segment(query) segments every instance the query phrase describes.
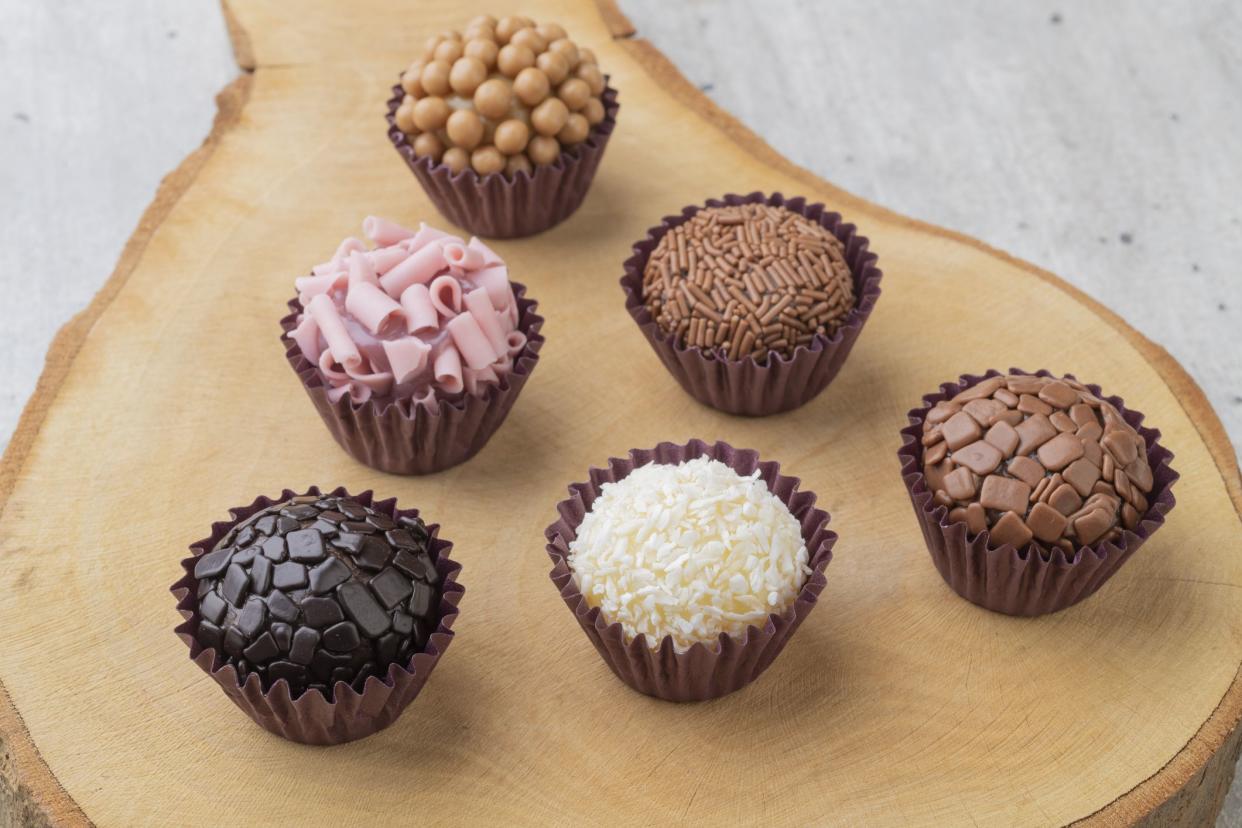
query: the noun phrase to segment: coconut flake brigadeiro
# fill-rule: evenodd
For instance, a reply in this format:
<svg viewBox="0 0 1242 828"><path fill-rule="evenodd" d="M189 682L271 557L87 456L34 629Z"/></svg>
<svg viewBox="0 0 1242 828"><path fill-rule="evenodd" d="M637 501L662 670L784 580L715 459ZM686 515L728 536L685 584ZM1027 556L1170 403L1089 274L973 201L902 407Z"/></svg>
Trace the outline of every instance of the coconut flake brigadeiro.
<svg viewBox="0 0 1242 828"><path fill-rule="evenodd" d="M990 377L928 410L922 426L923 471L935 502L948 508L951 522L965 522L971 534L988 530L992 549L1008 544L1019 550L1033 542L1047 552L1058 546L1071 559L1078 549L1117 539L1123 529L1134 530L1148 509L1154 480L1144 440L1115 407L1073 379L1019 375Z"/></svg>
<svg viewBox="0 0 1242 828"><path fill-rule="evenodd" d="M585 141L595 126L606 120L605 81L593 53L570 40L564 28L555 23L538 24L526 17L510 16L500 19L487 15L472 19L463 33L453 31L428 39L421 55L402 74L401 85L405 95L395 113L395 125L407 136L417 157L429 157L455 173L470 168L480 175L500 173L510 176L555 162L564 151Z"/></svg>
<svg viewBox="0 0 1242 828"><path fill-rule="evenodd" d="M679 653L699 642L711 643L722 633L740 637L749 625L762 626L770 613L782 614L796 599L811 570L800 524L755 472L745 477L718 460L701 457L675 465L657 463L641 466L621 480L603 486L569 546L568 560L578 587L590 607L599 607L608 623L619 623L630 641L643 634L649 647L656 650L667 636Z"/></svg>
<svg viewBox="0 0 1242 828"><path fill-rule="evenodd" d="M760 203L704 208L663 236L643 270L643 300L660 328L684 346L718 352L732 361L752 356L761 362L771 352L789 355L799 346L808 346L816 335L831 336L856 304L854 282L842 242L821 224L783 207Z"/></svg>

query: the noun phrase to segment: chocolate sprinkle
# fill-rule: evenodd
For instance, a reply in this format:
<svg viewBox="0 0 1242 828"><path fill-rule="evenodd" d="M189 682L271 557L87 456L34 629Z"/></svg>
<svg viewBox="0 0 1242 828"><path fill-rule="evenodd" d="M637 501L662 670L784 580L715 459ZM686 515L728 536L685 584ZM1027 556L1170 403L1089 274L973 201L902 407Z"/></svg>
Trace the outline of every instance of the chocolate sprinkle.
<svg viewBox="0 0 1242 828"><path fill-rule="evenodd" d="M229 535L195 564L201 619L194 634L201 645L217 650L217 660L233 664L241 678L254 671L267 691L278 679L287 681L294 699L310 689L317 689L332 701L336 683L343 682L360 689L369 676L383 677L392 662L405 662L426 644L427 633L439 622L439 578L429 550L430 537L421 521L405 519L400 523L346 498L298 498L266 508Z"/></svg>

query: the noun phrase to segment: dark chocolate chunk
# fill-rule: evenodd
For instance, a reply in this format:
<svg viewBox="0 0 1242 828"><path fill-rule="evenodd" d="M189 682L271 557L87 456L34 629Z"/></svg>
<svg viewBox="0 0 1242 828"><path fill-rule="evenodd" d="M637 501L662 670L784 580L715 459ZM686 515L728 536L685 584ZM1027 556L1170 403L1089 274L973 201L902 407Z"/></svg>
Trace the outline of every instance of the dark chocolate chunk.
<svg viewBox="0 0 1242 828"><path fill-rule="evenodd" d="M204 648L212 648L217 650L221 649L223 638L223 632L220 627L215 624L205 620L201 620L197 630L197 639Z"/></svg>
<svg viewBox="0 0 1242 828"><path fill-rule="evenodd" d="M357 674L352 683L353 688L359 692L364 689L366 680L377 673L375 663L367 662L357 671Z"/></svg>
<svg viewBox="0 0 1242 828"><path fill-rule="evenodd" d="M341 532L331 542L334 547L352 553L356 553L360 551L366 536L360 534Z"/></svg>
<svg viewBox="0 0 1242 828"><path fill-rule="evenodd" d="M356 676L356 671L346 667L341 667L333 670L331 677L331 682L334 686L339 682L350 684L352 678Z"/></svg>
<svg viewBox="0 0 1242 828"><path fill-rule="evenodd" d="M281 510L281 515L298 520L304 520L316 518L319 512L314 506L306 504L301 504L287 507Z"/></svg>
<svg viewBox="0 0 1242 828"><path fill-rule="evenodd" d="M373 536L367 536L364 541L361 549L355 557L355 561L360 568L377 571L387 565L392 551L391 547L380 538Z"/></svg>
<svg viewBox="0 0 1242 828"><path fill-rule="evenodd" d="M349 652L356 648L361 642L357 629L354 624L348 621L342 621L324 630L322 637L323 646L337 652Z"/></svg>
<svg viewBox="0 0 1242 828"><path fill-rule="evenodd" d="M300 527L299 521L290 517L281 515L278 519L278 531L283 535L295 530Z"/></svg>
<svg viewBox="0 0 1242 828"><path fill-rule="evenodd" d="M268 665L266 672L273 683L282 679L289 683L292 691L294 684L299 685L306 681L306 669L302 666L283 660L279 660Z"/></svg>
<svg viewBox="0 0 1242 828"><path fill-rule="evenodd" d="M225 634L223 646L226 653L235 657L241 657L243 651L247 643L246 638L236 627L229 627Z"/></svg>
<svg viewBox="0 0 1242 828"><path fill-rule="evenodd" d="M248 638L254 637L264 625L267 613L265 604L260 597L250 596L237 619L237 628Z"/></svg>
<svg viewBox="0 0 1242 828"><path fill-rule="evenodd" d="M399 610L393 613L392 627L394 631L404 637L409 635L413 629L413 617L406 613Z"/></svg>
<svg viewBox="0 0 1242 828"><path fill-rule="evenodd" d="M360 521L365 519L367 513L365 508L355 502L347 500L341 500L336 504L336 509L346 515L348 519L355 521Z"/></svg>
<svg viewBox="0 0 1242 828"><path fill-rule="evenodd" d="M429 538L429 534L426 526L420 518L407 516L398 517L398 524L407 529L416 540L425 543Z"/></svg>
<svg viewBox="0 0 1242 828"><path fill-rule="evenodd" d="M392 546L410 549L415 549L420 548L420 544L416 542L412 535L406 529L394 529L386 532L385 537Z"/></svg>
<svg viewBox="0 0 1242 828"><path fill-rule="evenodd" d="M196 562L194 570L194 576L199 579L212 578L224 572L234 551L234 547L223 547L201 556Z"/></svg>
<svg viewBox="0 0 1242 828"><path fill-rule="evenodd" d="M388 516L378 513L374 513L367 516L366 521L381 531L386 531L396 528L397 524Z"/></svg>
<svg viewBox="0 0 1242 828"><path fill-rule="evenodd" d="M439 582L439 575L434 561L429 553L425 552L421 552L418 556L418 563L415 575L433 585Z"/></svg>
<svg viewBox="0 0 1242 828"><path fill-rule="evenodd" d="M199 581L196 592L197 596L200 600L213 590L217 582L212 580Z"/></svg>
<svg viewBox="0 0 1242 828"><path fill-rule="evenodd" d="M343 531L352 533L371 534L376 533L377 529L368 523L364 522L351 521L342 523L340 527Z"/></svg>
<svg viewBox="0 0 1242 828"><path fill-rule="evenodd" d="M338 603L333 598L307 597L302 600L302 609L306 623L315 628L321 628L337 622L343 620L344 615Z"/></svg>
<svg viewBox="0 0 1242 828"><path fill-rule="evenodd" d="M321 680L328 681L335 669L348 668L352 663L352 656L348 654L336 654L324 649L317 649L312 659L311 669L315 676Z"/></svg>
<svg viewBox="0 0 1242 828"><path fill-rule="evenodd" d="M284 590L305 586L307 582L307 571L305 566L295 562L289 561L275 565L273 584L276 588Z"/></svg>
<svg viewBox="0 0 1242 828"><path fill-rule="evenodd" d="M270 536L276 531L277 521L277 516L269 514L256 521L254 525L257 531L266 536Z"/></svg>
<svg viewBox="0 0 1242 828"><path fill-rule="evenodd" d="M221 589L221 595L231 604L236 607L240 607L247 593L249 580L248 574L241 566L231 563L226 571Z"/></svg>
<svg viewBox="0 0 1242 828"><path fill-rule="evenodd" d="M263 552L263 556L277 563L285 559L286 553L286 544L283 536L275 536L266 540L262 545Z"/></svg>
<svg viewBox="0 0 1242 828"><path fill-rule="evenodd" d="M288 622L293 622L298 617L298 607L287 595L279 590L274 590L266 598L269 611L273 617Z"/></svg>
<svg viewBox="0 0 1242 828"><path fill-rule="evenodd" d="M268 558L260 556L252 564L250 572L250 580L252 592L259 595L265 595L270 588L274 566Z"/></svg>
<svg viewBox="0 0 1242 828"><path fill-rule="evenodd" d="M367 636L373 638L380 636L391 627L391 619L364 585L351 581L340 586L337 592L338 598L347 615L352 618Z"/></svg>
<svg viewBox="0 0 1242 828"><path fill-rule="evenodd" d="M401 641L401 636L394 632L389 632L381 637L376 644L376 653L377 657L381 663L391 663L397 656Z"/></svg>
<svg viewBox="0 0 1242 828"><path fill-rule="evenodd" d="M418 556L413 552L403 549L399 549L394 557L392 565L410 577L420 577L423 572L422 564L419 561Z"/></svg>
<svg viewBox="0 0 1242 828"><path fill-rule="evenodd" d="M288 534L286 540L290 559L294 561L309 562L316 562L324 559L325 553L322 533L313 528L308 528L295 531Z"/></svg>
<svg viewBox="0 0 1242 828"><path fill-rule="evenodd" d="M349 519L346 515L329 507L329 508L319 514L318 518L322 521L326 521L335 525L343 522Z"/></svg>
<svg viewBox="0 0 1242 828"><path fill-rule="evenodd" d="M289 624L277 622L271 625L270 631L275 641L281 652L288 652L292 643L293 629Z"/></svg>
<svg viewBox="0 0 1242 828"><path fill-rule="evenodd" d="M383 570L369 581L369 586L386 609L390 610L399 604L411 594L411 581L391 566Z"/></svg>
<svg viewBox="0 0 1242 828"><path fill-rule="evenodd" d="M238 547L245 547L250 545L256 540L257 532L253 526L246 526L240 530L233 544Z"/></svg>
<svg viewBox="0 0 1242 828"><path fill-rule="evenodd" d="M236 551L233 556L231 562L243 566L249 565L260 551L261 547L257 545L251 545Z"/></svg>
<svg viewBox="0 0 1242 828"><path fill-rule="evenodd" d="M279 649L275 640L270 632L265 632L244 650L244 656L253 663L258 664L265 662L279 655Z"/></svg>
<svg viewBox="0 0 1242 828"><path fill-rule="evenodd" d="M324 594L347 581L351 576L350 570L340 559L332 557L315 567L310 573L310 592L317 594Z"/></svg>
<svg viewBox="0 0 1242 828"><path fill-rule="evenodd" d="M289 657L291 661L304 665L310 665L320 639L320 634L315 630L308 627L301 627L294 633L292 645L289 652Z"/></svg>
<svg viewBox="0 0 1242 828"><path fill-rule="evenodd" d="M199 609L200 615L205 619L213 624L218 625L225 614L227 607L226 603L219 595L214 592L210 592L200 600Z"/></svg>
<svg viewBox="0 0 1242 828"><path fill-rule="evenodd" d="M435 594L435 589L423 581L415 580L412 584L412 592L408 605L410 613L416 617L423 617L429 613Z"/></svg>
<svg viewBox="0 0 1242 828"><path fill-rule="evenodd" d="M318 520L307 529L317 532L326 538L330 538L334 536L338 533L338 529L336 525L326 521Z"/></svg>

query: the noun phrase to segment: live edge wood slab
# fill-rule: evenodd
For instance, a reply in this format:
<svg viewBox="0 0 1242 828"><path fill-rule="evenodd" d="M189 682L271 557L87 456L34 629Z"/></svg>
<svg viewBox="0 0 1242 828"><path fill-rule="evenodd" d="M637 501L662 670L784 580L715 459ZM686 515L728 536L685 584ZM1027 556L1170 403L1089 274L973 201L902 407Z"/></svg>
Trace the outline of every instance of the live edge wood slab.
<svg viewBox="0 0 1242 828"><path fill-rule="evenodd" d="M405 479L368 471L335 448L285 363L275 335L293 281L369 214L440 222L385 136L382 112L391 82L424 37L491 8L475 2L414 9L386 2L230 0L227 10L244 75L220 95L220 114L209 140L167 179L102 292L58 337L0 471L0 681L0 824L490 823L1059 824L1075 822L1204 825L1216 812L1238 756L1242 650L1242 487L1228 439L1200 391L1166 352L1057 278L972 240L884 211L794 167L696 92L608 3L527 0L522 11L559 22L596 51L622 97L619 125L587 202L569 222L537 238L496 244L547 316L544 357L508 422L475 460L433 478ZM441 523L466 569L459 637L419 698L390 730L350 746L319 750L284 742L253 726L188 659L168 590L185 550L234 504L311 483L391 494ZM822 604L769 672L747 690L715 703L678 706L636 695L611 677L550 586L541 533L568 484L613 454L691 435L756 448L818 493L841 537ZM1099 594L1071 610L1033 621L996 616L956 598L931 567L899 476L895 454L906 411L943 379L1009 365L1072 372L1124 397L1163 431L1182 476L1169 523ZM820 399L796 412L762 420L733 419L697 405L673 384L626 315L617 281L630 244L662 216L711 196L757 189L805 195L838 209L870 236L885 273L883 297L844 372Z"/></svg>

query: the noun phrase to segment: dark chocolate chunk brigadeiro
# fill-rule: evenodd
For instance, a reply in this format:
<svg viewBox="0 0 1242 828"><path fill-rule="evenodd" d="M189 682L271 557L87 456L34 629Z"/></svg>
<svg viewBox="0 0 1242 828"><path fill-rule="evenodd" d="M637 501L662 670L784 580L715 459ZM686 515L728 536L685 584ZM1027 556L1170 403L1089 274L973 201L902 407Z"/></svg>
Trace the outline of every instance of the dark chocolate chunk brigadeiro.
<svg viewBox="0 0 1242 828"><path fill-rule="evenodd" d="M415 696L449 641L462 589L455 579L460 566L447 558L448 544L412 510L397 510L393 500L373 504L369 492L355 498L340 490L324 495L313 489L303 496L286 491L279 502L261 498L250 507L234 510L235 524L217 524L214 536L196 547L207 551L182 563L188 573L173 589L188 620L177 630L191 646L191 656L220 683L231 698L265 728L293 740L324 744L359 738L388 725Z"/></svg>

